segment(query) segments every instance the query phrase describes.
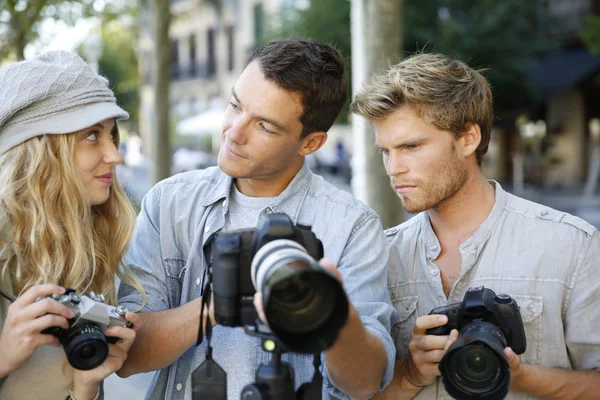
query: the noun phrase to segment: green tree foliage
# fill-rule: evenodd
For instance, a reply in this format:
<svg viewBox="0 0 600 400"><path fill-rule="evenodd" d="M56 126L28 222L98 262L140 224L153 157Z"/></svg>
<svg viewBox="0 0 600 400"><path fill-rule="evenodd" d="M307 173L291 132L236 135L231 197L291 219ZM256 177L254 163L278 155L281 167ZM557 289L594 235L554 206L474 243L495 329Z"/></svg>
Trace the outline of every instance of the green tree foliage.
<svg viewBox="0 0 600 400"><path fill-rule="evenodd" d="M529 72L537 55L549 48L542 45L538 38L543 34L542 27L538 25L537 5L535 1L507 0L500 1L490 0L479 0L475 2L468 0L420 0L418 1L407 1L405 11L405 50L409 53L420 51L434 51L458 58L468 63L471 67L487 69L484 73L493 86L496 108L505 110L523 107L531 103L535 98L534 90L529 84Z"/></svg>
<svg viewBox="0 0 600 400"><path fill-rule="evenodd" d="M117 20L113 20L103 25L101 33L103 40L103 53L99 61L99 73L108 78L116 95L117 103L127 111L130 115L130 121L135 124L138 120L140 99L139 101L139 74L137 58L134 48L134 39L132 30L125 27Z"/></svg>
<svg viewBox="0 0 600 400"><path fill-rule="evenodd" d="M136 0L114 0L110 1L100 0L0 0L0 61L9 57L20 59L24 59L24 50L27 44L38 38L40 22L47 18L51 18L63 21L69 24L74 24L78 19L96 16L100 17L105 21L116 18L124 14L134 14Z"/></svg>
<svg viewBox="0 0 600 400"><path fill-rule="evenodd" d="M581 33L581 37L584 42L589 50L593 53L600 53L600 16L591 14L586 17L586 21L583 29Z"/></svg>
<svg viewBox="0 0 600 400"><path fill-rule="evenodd" d="M435 51L455 57L467 62L474 68L486 68L485 75L492 83L497 109L513 109L528 105L534 100L534 93L528 82L528 74L537 54L546 49L539 45L538 39L540 32L535 1L509 0L405 0L403 22L405 29L404 51L406 55L421 51L426 52ZM315 37L336 44L350 61L350 0L310 0L310 8L303 10L287 9L282 12L283 23L271 27L269 38L291 36Z"/></svg>
<svg viewBox="0 0 600 400"><path fill-rule="evenodd" d="M310 6L302 10L290 8L282 10L281 18L265 18L269 21L277 21L268 26L265 41L268 40L293 36L317 38L325 42L333 44L345 57L346 68L348 73L349 89L351 72L350 67L351 44L350 31L350 0L310 0ZM338 122L347 123L349 104L352 96L348 96L348 100L338 118Z"/></svg>

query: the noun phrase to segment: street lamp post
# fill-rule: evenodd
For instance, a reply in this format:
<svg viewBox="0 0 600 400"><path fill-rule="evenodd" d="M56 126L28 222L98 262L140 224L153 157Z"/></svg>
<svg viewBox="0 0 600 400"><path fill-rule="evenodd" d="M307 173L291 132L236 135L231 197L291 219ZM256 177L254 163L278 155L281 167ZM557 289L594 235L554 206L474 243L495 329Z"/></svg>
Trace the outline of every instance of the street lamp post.
<svg viewBox="0 0 600 400"><path fill-rule="evenodd" d="M542 166L542 141L547 132L546 124L543 120L539 120L536 122L529 121L525 122L521 121L518 125L521 140L519 144L519 149L513 156L513 182L515 194L523 195L524 191L524 178L525 162L523 152L523 146L525 142L531 143L533 161L535 166L540 167Z"/></svg>
<svg viewBox="0 0 600 400"><path fill-rule="evenodd" d="M597 118L592 118L589 123L589 129L591 138L592 150L587 179L584 191L584 195L589 197L593 196L596 191L598 180L600 173L600 120Z"/></svg>

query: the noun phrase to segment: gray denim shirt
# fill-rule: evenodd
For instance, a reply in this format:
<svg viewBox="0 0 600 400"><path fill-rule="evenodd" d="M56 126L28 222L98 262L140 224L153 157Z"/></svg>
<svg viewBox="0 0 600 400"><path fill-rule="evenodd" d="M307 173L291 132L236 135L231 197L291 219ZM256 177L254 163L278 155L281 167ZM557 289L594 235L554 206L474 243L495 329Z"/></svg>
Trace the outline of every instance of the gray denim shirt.
<svg viewBox="0 0 600 400"><path fill-rule="evenodd" d="M156 185L144 198L135 233L127 255L127 262L145 289L148 299L143 311L159 311L178 307L200 296L202 279L207 262L201 249L208 238L223 227L227 210L232 179L217 168L213 167L202 171L193 171L174 176ZM341 272L346 293L357 310L365 327L379 338L385 347L388 360L381 386L385 387L392 377L396 350L390 334L391 319L396 316L386 288L388 248L378 215L345 192L339 190L311 172L306 163L285 190L262 213L284 212L289 215L293 222L311 226L317 237L323 241L324 254ZM215 347L215 360L229 373L228 378L235 377L235 370L243 367L248 372L240 378L249 383L254 381L254 367L267 360L256 339L250 347L238 328L215 327L212 344L223 343L219 348ZM204 359L206 339L201 346L188 349L176 362L155 374L147 395L148 399L179 399L190 398L190 375ZM294 355L289 360L296 372L296 387L313 377L312 356ZM119 303L136 310L141 304L141 296L129 286L121 285L119 289ZM321 368L324 375L324 398L348 398L331 384L327 377L326 368ZM239 399L239 393L228 393L229 399ZM255 363L249 368L239 363Z"/></svg>
<svg viewBox="0 0 600 400"><path fill-rule="evenodd" d="M386 231L390 246L389 289L393 304L398 312L398 320L392 328L398 357L405 355L416 317L427 315L433 308L461 301L468 287L485 286L499 293L508 293L518 301L527 339L527 350L519 357L522 363L572 370L600 370L600 231L581 219L520 198L505 192L498 183L492 181L496 189L496 200L491 213L474 234L460 245L462 260L461 272L447 299L444 293L439 269L435 263L440 251L440 244L431 226L428 213L424 212L402 224ZM437 383L425 388L417 395L416 399L450 399L439 378ZM526 399L531 397L521 393L510 392L506 399Z"/></svg>

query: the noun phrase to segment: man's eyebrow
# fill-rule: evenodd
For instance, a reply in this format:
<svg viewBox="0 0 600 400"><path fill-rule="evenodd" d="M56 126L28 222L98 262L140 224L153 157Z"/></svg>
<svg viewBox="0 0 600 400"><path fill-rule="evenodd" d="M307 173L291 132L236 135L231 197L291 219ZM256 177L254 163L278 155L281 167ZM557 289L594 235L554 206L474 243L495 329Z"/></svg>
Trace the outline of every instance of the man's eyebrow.
<svg viewBox="0 0 600 400"><path fill-rule="evenodd" d="M407 148L411 146L417 146L425 143L427 139L416 139L412 140L409 140L395 144L389 147L393 148L391 149L396 149ZM388 147L383 146L376 142L375 145L378 149L385 149Z"/></svg>
<svg viewBox="0 0 600 400"><path fill-rule="evenodd" d="M408 140L397 144L392 147L395 149L406 148L412 146L417 146L422 144L426 142L426 139L414 139L412 140Z"/></svg>
<svg viewBox="0 0 600 400"><path fill-rule="evenodd" d="M236 102L241 103L238 97L235 92L235 88L233 87L232 86L231 93L232 95L236 101Z"/></svg>
<svg viewBox="0 0 600 400"><path fill-rule="evenodd" d="M251 114L256 118L259 119L268 123L274 126L279 130L284 132L288 132L288 129L283 126L283 124L274 119L255 114ZM235 88L233 87L232 86L231 93L236 102L242 106L243 109L243 105L242 103L239 99L235 92Z"/></svg>

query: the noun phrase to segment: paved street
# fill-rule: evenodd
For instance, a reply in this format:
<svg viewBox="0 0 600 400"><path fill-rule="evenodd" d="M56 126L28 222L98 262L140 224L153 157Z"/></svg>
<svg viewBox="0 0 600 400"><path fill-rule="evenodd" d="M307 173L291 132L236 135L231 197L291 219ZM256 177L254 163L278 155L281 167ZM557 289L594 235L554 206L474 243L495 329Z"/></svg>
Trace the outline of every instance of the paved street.
<svg viewBox="0 0 600 400"><path fill-rule="evenodd" d="M154 373L142 374L134 375L126 379L121 379L115 373L105 380L105 399L110 400L134 400L143 399L147 388Z"/></svg>

